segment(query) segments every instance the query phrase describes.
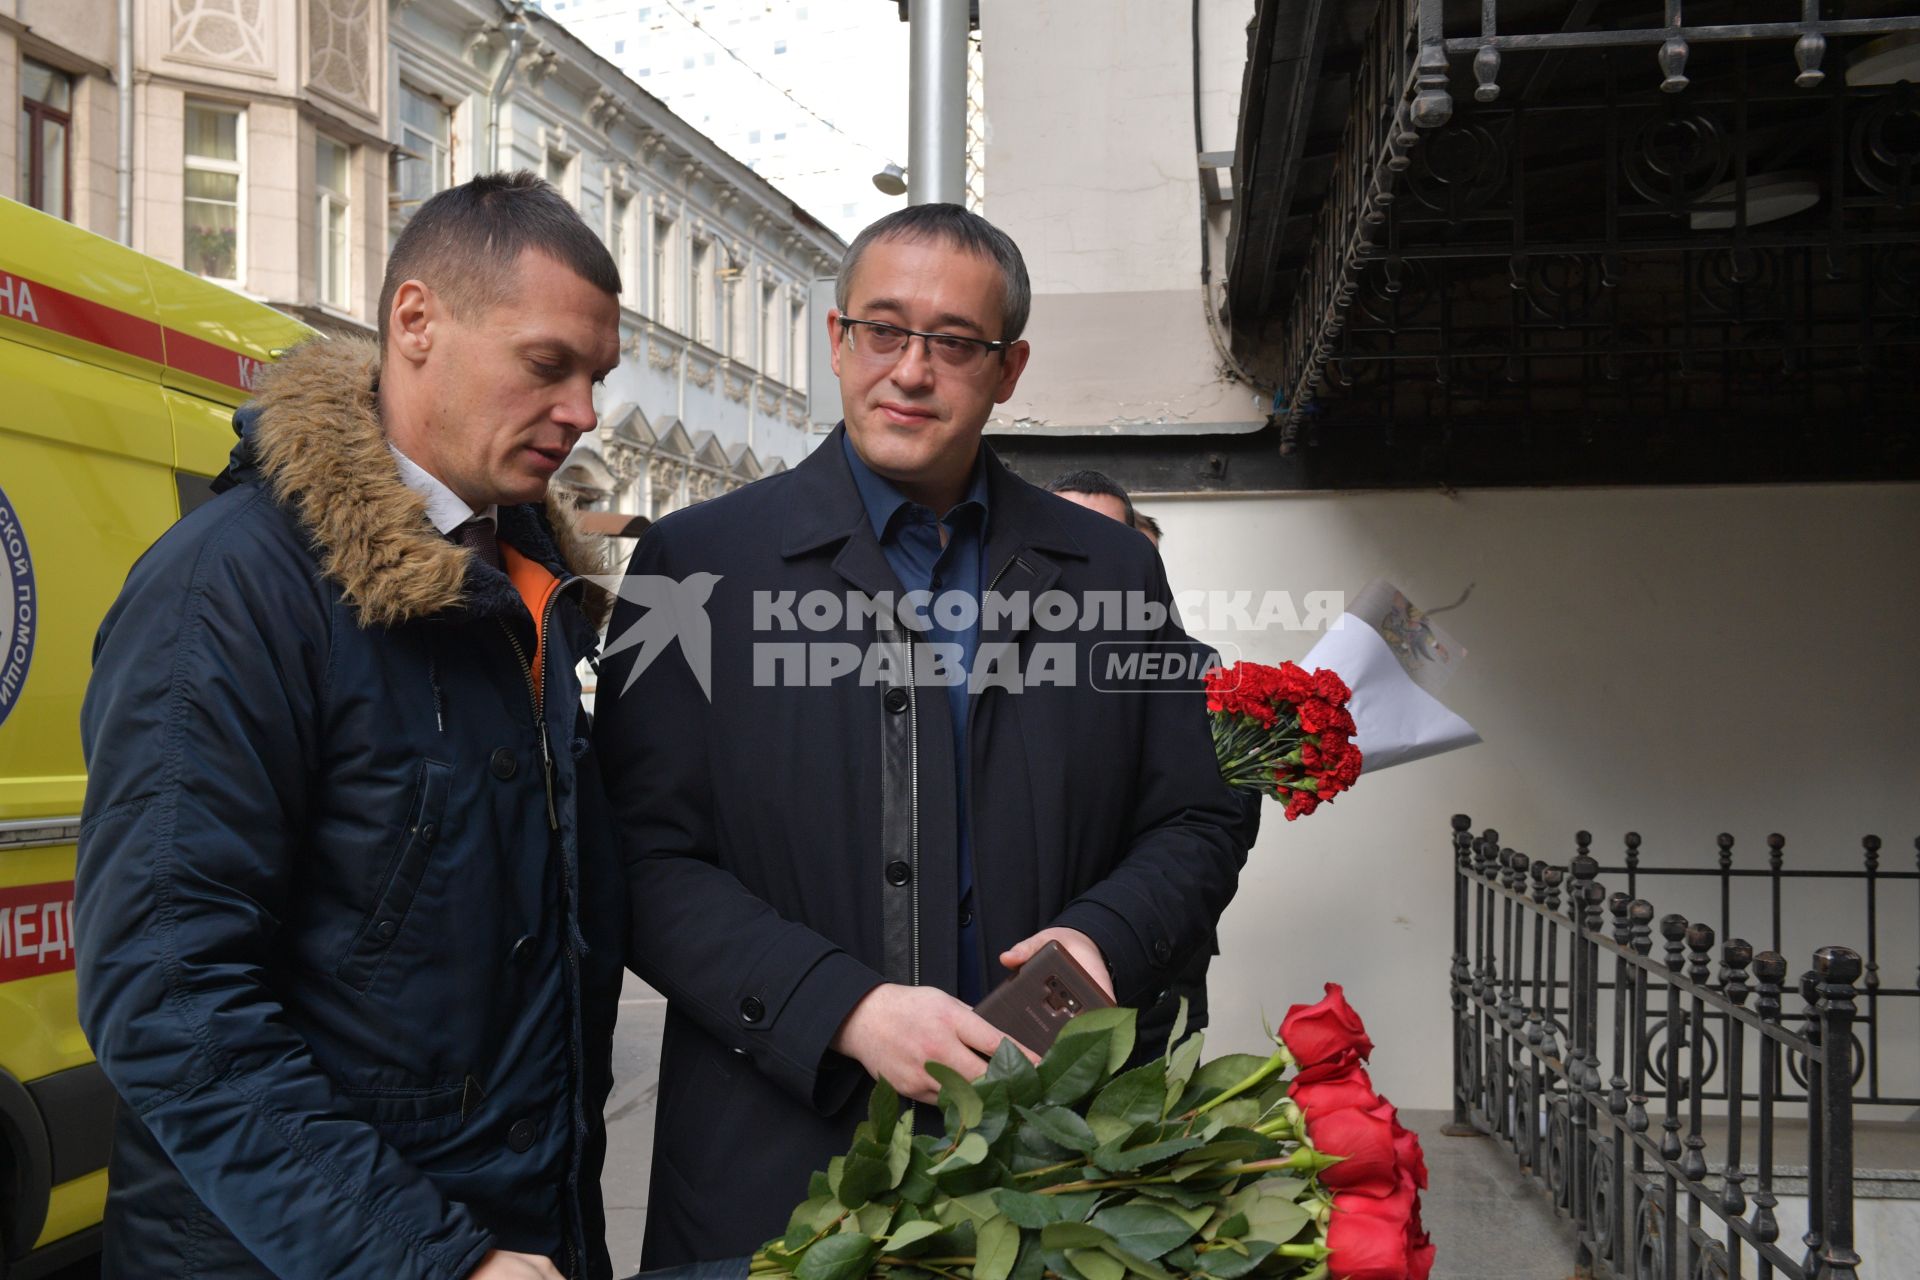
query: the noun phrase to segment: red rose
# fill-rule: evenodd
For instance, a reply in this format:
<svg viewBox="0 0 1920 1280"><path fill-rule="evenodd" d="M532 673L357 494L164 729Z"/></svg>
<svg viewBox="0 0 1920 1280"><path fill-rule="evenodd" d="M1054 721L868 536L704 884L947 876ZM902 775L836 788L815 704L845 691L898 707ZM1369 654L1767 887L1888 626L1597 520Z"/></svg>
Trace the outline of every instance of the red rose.
<svg viewBox="0 0 1920 1280"><path fill-rule="evenodd" d="M1428 1171L1424 1161L1424 1152L1417 1136L1400 1124L1395 1113L1390 1117L1397 1167L1408 1176L1418 1189L1425 1190L1428 1186Z"/></svg>
<svg viewBox="0 0 1920 1280"><path fill-rule="evenodd" d="M1325 1154L1343 1157L1340 1162L1320 1172L1319 1181L1328 1188L1380 1196L1392 1195L1399 1183L1391 1122L1372 1111L1349 1108L1306 1114L1305 1133L1314 1147Z"/></svg>
<svg viewBox="0 0 1920 1280"><path fill-rule="evenodd" d="M1296 1078L1290 1087L1290 1096L1303 1112L1310 1114L1350 1107L1369 1110L1382 1104L1382 1099L1372 1090L1369 1076L1363 1068L1356 1066L1321 1078Z"/></svg>
<svg viewBox="0 0 1920 1280"><path fill-rule="evenodd" d="M1327 1234L1328 1266L1333 1280L1410 1280L1409 1241L1405 1222L1343 1210L1341 1199L1336 1198Z"/></svg>
<svg viewBox="0 0 1920 1280"><path fill-rule="evenodd" d="M1327 983L1325 996L1313 1005L1291 1007L1282 1021L1278 1037L1301 1069L1329 1063L1351 1066L1370 1057L1374 1047L1358 1014L1350 1007L1339 984Z"/></svg>

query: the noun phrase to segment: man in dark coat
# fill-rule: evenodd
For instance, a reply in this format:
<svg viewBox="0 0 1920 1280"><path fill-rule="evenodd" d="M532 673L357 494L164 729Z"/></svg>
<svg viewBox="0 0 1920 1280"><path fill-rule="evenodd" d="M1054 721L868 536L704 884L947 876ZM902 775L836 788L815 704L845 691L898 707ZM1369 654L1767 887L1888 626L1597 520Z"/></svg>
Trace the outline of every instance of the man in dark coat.
<svg viewBox="0 0 1920 1280"><path fill-rule="evenodd" d="M980 441L991 407L1011 397L1029 351L1019 339L1030 296L1017 247L989 223L953 205L921 205L880 220L849 248L828 328L846 421L794 470L659 521L637 548L608 637L596 733L630 873L636 968L668 996L645 1256L648 1268L746 1253L782 1229L811 1172L845 1149L872 1077L922 1102L935 1096L929 1060L977 1077L1001 1037L970 1006L1047 941L1058 941L1122 1001L1147 1006L1217 923L1244 856L1232 833L1238 810L1218 775L1196 681L1151 690L1101 681L1109 651L1185 648L1158 560L1139 534L1020 481Z"/></svg>
<svg viewBox="0 0 1920 1280"><path fill-rule="evenodd" d="M76 885L80 1019L120 1100L109 1177L103 1273L108 1278L379 1277L383 1280L601 1280L609 1275L598 1183L626 919L618 865L574 669L594 648L602 597L581 578L598 559L546 497L549 479L593 417L592 386L618 361L618 273L603 247L554 190L528 175L477 179L423 205L395 247L381 301L381 348L347 339L306 343L271 368L213 500L182 519L139 561L100 630L82 720L89 775Z"/></svg>

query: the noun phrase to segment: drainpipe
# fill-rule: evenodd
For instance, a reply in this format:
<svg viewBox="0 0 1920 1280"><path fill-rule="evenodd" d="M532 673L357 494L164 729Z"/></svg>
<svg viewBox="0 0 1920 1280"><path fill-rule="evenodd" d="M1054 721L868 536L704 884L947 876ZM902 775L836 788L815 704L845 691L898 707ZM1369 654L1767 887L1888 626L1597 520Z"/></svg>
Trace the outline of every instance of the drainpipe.
<svg viewBox="0 0 1920 1280"><path fill-rule="evenodd" d="M118 0L117 78L118 139L117 154L117 207L116 236L120 243L131 246L133 193L134 129L134 105L133 0Z"/></svg>
<svg viewBox="0 0 1920 1280"><path fill-rule="evenodd" d="M910 205L938 202L965 203L965 142L967 38L970 24L970 0L912 0L910 12L910 70L908 200Z"/></svg>
<svg viewBox="0 0 1920 1280"><path fill-rule="evenodd" d="M501 0L506 13L501 29L507 40L506 52L489 94L488 115L488 146L491 170L502 169L500 142L500 117L503 98L516 70L527 28L520 0Z"/></svg>

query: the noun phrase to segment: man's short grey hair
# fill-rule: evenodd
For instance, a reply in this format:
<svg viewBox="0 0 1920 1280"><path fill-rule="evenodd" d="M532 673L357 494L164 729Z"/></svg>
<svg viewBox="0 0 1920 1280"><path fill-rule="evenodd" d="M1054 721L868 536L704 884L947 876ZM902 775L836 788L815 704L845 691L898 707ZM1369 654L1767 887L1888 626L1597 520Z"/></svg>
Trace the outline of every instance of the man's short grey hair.
<svg viewBox="0 0 1920 1280"><path fill-rule="evenodd" d="M932 203L906 207L876 220L860 232L844 256L837 276L835 294L836 308L844 315L848 309L852 277L868 246L880 241L941 242L990 261L999 268L1005 284L1002 314L1002 332L988 337L1009 342L1020 338L1031 311L1032 289L1021 252L1012 239L985 219L954 203Z"/></svg>

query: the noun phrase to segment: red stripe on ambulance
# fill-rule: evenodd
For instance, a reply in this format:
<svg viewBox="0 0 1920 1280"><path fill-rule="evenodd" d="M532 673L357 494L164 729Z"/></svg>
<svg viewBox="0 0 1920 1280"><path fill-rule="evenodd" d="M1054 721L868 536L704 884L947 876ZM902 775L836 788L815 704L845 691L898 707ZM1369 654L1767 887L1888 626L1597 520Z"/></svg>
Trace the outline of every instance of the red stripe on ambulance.
<svg viewBox="0 0 1920 1280"><path fill-rule="evenodd" d="M0 983L70 971L75 968L73 942L74 882L65 881L0 889Z"/></svg>

